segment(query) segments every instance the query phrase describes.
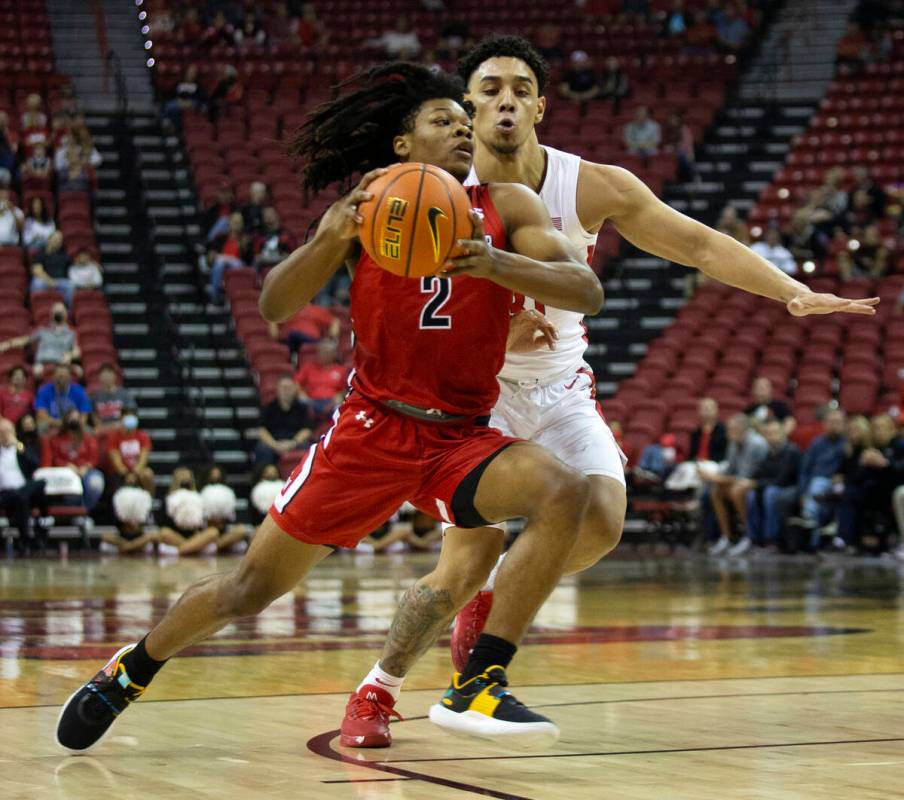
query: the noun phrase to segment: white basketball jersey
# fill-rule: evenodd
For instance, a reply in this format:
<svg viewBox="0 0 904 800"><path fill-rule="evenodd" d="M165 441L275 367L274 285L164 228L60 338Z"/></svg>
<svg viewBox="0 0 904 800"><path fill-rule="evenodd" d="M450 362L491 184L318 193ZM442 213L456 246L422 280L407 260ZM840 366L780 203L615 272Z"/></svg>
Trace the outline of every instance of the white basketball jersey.
<svg viewBox="0 0 904 800"><path fill-rule="evenodd" d="M581 367L587 343L582 314L546 306L516 294L513 310L537 308L555 325L559 335L554 352L546 348L529 353L507 354L500 378L513 381L537 380L544 383L560 375L567 374ZM577 186L581 157L542 145L547 155L546 174L539 194L549 213L555 227L560 231L591 260L598 235L586 231L581 224L576 208ZM479 184L473 167L465 185Z"/></svg>

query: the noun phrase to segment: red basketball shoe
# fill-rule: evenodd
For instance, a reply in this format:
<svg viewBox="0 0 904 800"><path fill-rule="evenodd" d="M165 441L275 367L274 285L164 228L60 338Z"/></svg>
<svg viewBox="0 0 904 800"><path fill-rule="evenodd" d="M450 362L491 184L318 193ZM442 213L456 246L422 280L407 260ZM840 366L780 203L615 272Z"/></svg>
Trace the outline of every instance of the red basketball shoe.
<svg viewBox="0 0 904 800"><path fill-rule="evenodd" d="M396 700L382 688L372 685L366 685L349 697L340 731L340 744L347 747L362 748L373 748L390 747L392 740L389 725L390 715L402 720L401 716L393 707Z"/></svg>
<svg viewBox="0 0 904 800"><path fill-rule="evenodd" d="M455 670L460 673L464 672L471 652L479 636L483 630L492 607L493 591L479 591L471 601L456 615L450 643L451 655Z"/></svg>

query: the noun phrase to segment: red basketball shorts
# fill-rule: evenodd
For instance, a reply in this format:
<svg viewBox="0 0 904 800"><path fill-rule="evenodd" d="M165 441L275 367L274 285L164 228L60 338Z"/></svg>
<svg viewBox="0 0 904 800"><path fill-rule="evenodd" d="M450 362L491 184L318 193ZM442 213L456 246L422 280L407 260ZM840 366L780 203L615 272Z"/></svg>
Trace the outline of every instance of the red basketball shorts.
<svg viewBox="0 0 904 800"><path fill-rule="evenodd" d="M406 500L437 519L466 528L486 524L472 505L477 484L485 466L504 448L519 440L471 420L460 423L424 422L392 411L353 392L336 412L333 426L307 453L290 477L268 513L282 530L305 543L354 548L360 540L391 517Z"/></svg>

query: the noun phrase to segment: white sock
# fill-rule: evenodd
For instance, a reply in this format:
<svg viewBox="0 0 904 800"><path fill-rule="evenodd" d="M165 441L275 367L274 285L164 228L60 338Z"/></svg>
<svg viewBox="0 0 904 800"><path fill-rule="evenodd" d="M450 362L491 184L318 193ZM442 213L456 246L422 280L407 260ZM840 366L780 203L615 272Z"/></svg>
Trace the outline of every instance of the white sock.
<svg viewBox="0 0 904 800"><path fill-rule="evenodd" d="M497 561L481 591L493 591L496 577L499 569L508 551L502 553Z"/></svg>
<svg viewBox="0 0 904 800"><path fill-rule="evenodd" d="M376 685L383 689L391 695L394 700L398 700L403 682L406 678L393 676L381 669L379 661L378 660L358 687L356 691L360 691L363 686L368 685Z"/></svg>

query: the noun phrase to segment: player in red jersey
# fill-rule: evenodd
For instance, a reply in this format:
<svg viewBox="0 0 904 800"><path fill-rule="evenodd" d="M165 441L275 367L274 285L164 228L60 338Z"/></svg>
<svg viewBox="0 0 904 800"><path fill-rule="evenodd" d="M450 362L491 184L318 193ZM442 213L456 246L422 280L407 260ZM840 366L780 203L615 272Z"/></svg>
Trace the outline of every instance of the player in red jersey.
<svg viewBox="0 0 904 800"><path fill-rule="evenodd" d="M635 177L620 167L592 163L540 144L536 131L546 108L544 88L549 76L548 65L529 43L517 36L492 35L475 47L459 63L459 75L467 82L474 109L476 177L483 181L510 181L525 185L543 200L550 213L573 242L590 246L606 220L639 248L696 268L722 282L783 302L795 316L841 312L873 315L876 299L848 299L814 292L766 262L743 245L669 208ZM593 400L594 382L586 365L581 365L584 349L579 316L546 306L546 313L558 328L557 348L509 357L499 379L503 387L491 422L514 434L542 443L563 461L586 475L592 491L582 526L566 563L566 575L591 567L616 546L621 535L626 502L625 485L618 449ZM397 697L405 676L439 633L435 627L418 623L431 611L418 597L403 596L378 662L359 686L359 694L379 680ZM486 587L456 617L452 638L453 663L466 677L482 668L483 645L480 633L512 600L510 585L523 586L522 575L508 567L506 555L498 570L493 569ZM421 579L421 584L461 606L470 598L458 593L461 574L474 575L502 551L504 532L487 528L481 537L464 540L453 528L445 530L445 545L435 570ZM351 736L342 740L352 746L387 746L392 743L385 713L376 704L367 711L350 706L341 727L362 737L359 745ZM431 718L445 712L440 702L430 709ZM456 542L468 548L457 553Z"/></svg>
<svg viewBox="0 0 904 800"><path fill-rule="evenodd" d="M98 741L168 659L239 617L256 614L289 590L337 546L353 546L407 500L464 530L515 517L527 517L528 525L509 557L523 571L524 585L513 589L512 612L488 628L497 656L482 674L461 685L454 677L448 701L462 730L557 735L552 722L528 710L506 691L505 667L532 617L557 582L581 520L588 493L587 480L536 445L506 436L486 424L499 390L495 378L505 356L512 292L522 292L563 308L595 314L602 302L602 287L581 256L554 227L538 198L518 185L477 186L468 190L475 208L473 238L465 241L448 274L419 281L395 276L379 268L359 247L357 204L371 198L366 186L393 161L429 162L464 180L471 166L472 134L460 80L413 64L389 64L358 78L354 89L316 111L299 132L294 152L305 159L304 183L315 191L366 171L357 188L328 208L312 240L291 254L267 276L260 299L261 314L270 322L285 320L311 299L343 263L354 269L351 312L357 337L352 391L335 416L333 427L313 446L287 482L241 563L231 572L210 576L191 586L145 638L118 651L102 670L69 698L60 715L56 740L71 750L86 750ZM447 598L430 596L430 608L443 617L424 624L447 624L455 610ZM410 592L427 598L431 589L417 585Z"/></svg>

